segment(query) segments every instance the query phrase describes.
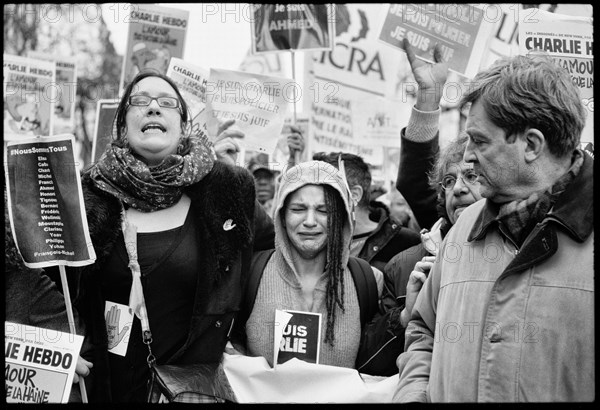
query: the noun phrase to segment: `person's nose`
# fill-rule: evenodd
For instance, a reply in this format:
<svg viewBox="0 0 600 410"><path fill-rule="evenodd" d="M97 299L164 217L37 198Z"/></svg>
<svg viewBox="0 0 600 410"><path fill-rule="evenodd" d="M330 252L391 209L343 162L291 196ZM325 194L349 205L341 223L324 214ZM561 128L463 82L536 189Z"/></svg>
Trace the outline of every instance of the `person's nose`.
<svg viewBox="0 0 600 410"><path fill-rule="evenodd" d="M476 157L474 153L472 145L473 144L469 139L465 148L465 150L463 156L463 161L466 163L475 163L476 161Z"/></svg>
<svg viewBox="0 0 600 410"><path fill-rule="evenodd" d="M458 196L464 193L468 192L468 188L461 174L460 176L460 173L457 177L455 184L453 188L453 195Z"/></svg>
<svg viewBox="0 0 600 410"><path fill-rule="evenodd" d="M315 210L309 209L307 212L306 217L304 221L304 225L307 227L312 227L316 226L316 217Z"/></svg>
<svg viewBox="0 0 600 410"><path fill-rule="evenodd" d="M161 114L161 108L158 103L156 99L152 99L150 103L146 108L146 115L156 115L160 116Z"/></svg>

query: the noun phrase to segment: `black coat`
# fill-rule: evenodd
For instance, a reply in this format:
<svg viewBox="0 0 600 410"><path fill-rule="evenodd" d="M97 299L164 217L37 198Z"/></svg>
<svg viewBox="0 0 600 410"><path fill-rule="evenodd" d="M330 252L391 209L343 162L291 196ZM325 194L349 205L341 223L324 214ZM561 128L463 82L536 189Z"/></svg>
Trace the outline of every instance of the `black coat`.
<svg viewBox="0 0 600 410"><path fill-rule="evenodd" d="M198 251L200 264L194 303L187 340L182 348L168 359L166 363L207 363L220 361L232 322L239 307L244 279L249 267L253 251L274 248L274 234L272 221L255 199L254 181L249 172L242 168L216 162L214 168L199 182L187 188L185 192L191 199L191 208L200 234ZM110 373L108 363L107 338L101 282L104 267L121 230L121 206L118 200L95 187L90 178L89 172L84 172L81 179L90 234L97 258L94 264L79 268L68 268L69 285L74 305L85 322L87 331L87 337L94 347L92 356L85 357L94 364L88 383L90 402L110 402ZM227 219L232 219L236 228L227 231L222 228ZM52 277L59 281L57 268Z"/></svg>

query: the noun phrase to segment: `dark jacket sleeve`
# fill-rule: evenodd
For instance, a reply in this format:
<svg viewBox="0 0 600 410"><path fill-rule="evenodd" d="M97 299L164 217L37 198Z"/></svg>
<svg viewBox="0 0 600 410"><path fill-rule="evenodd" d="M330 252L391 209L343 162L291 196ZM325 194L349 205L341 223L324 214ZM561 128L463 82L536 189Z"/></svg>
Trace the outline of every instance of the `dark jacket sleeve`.
<svg viewBox="0 0 600 410"><path fill-rule="evenodd" d="M259 202L256 199L255 203L254 216L254 252L270 249L274 249L274 226L272 218L267 213Z"/></svg>
<svg viewBox="0 0 600 410"><path fill-rule="evenodd" d="M399 306L404 307L406 292L406 288L410 274L414 268L415 264L428 254L427 250L420 243L399 253L390 260L383 270L384 276L384 292L382 298L382 306L385 311Z"/></svg>
<svg viewBox="0 0 600 410"><path fill-rule="evenodd" d="M397 180L396 187L406 200L413 212L420 227L430 229L439 217L436 209L437 199L437 192L429 185L428 178L428 174L432 168L439 150L439 133L431 141L423 142L417 142L411 141L405 138L405 134L406 128L401 131L401 144L400 161Z"/></svg>

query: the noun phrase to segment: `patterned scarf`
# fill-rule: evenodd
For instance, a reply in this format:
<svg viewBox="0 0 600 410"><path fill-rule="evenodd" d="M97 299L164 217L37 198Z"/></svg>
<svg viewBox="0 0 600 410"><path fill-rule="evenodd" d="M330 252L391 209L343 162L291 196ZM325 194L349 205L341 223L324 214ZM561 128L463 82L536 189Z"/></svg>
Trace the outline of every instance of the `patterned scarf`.
<svg viewBox="0 0 600 410"><path fill-rule="evenodd" d="M172 154L166 157L161 164L151 167L133 155L129 148L121 148L111 145L91 171L91 178L98 188L114 196L129 206L143 212L150 212L170 207L180 199L183 193L182 188L198 182L212 170L216 156L212 147L199 138L190 137L190 152L184 156L177 154Z"/></svg>
<svg viewBox="0 0 600 410"><path fill-rule="evenodd" d="M541 222L559 197L578 174L583 163L583 156L581 151L578 150L574 153L572 165L568 172L557 180L555 184L545 192L537 193L533 193L529 198L522 200L516 200L512 202L504 204L500 207L499 213L496 219L505 227L506 227L519 247L537 223Z"/></svg>

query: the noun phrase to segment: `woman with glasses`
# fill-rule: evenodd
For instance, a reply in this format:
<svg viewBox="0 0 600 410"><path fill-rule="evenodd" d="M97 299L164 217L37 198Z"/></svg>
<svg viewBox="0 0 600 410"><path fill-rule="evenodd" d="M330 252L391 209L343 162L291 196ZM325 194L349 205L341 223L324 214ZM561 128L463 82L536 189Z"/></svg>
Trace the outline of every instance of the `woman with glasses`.
<svg viewBox="0 0 600 410"><path fill-rule="evenodd" d="M125 90L115 117L114 138L99 161L83 172L82 183L91 239L97 255L97 262L72 273L78 284L73 301L86 322L86 327L97 350L92 371L90 402L128 402L145 401L149 372L148 359L155 358L157 364L215 363L220 361L242 292L242 281L253 251L273 248L273 223L256 201L253 178L246 170L216 160L215 152L205 136L190 136L188 108L175 84L167 76L146 71L135 77Z"/></svg>

